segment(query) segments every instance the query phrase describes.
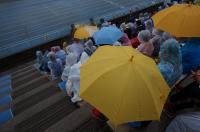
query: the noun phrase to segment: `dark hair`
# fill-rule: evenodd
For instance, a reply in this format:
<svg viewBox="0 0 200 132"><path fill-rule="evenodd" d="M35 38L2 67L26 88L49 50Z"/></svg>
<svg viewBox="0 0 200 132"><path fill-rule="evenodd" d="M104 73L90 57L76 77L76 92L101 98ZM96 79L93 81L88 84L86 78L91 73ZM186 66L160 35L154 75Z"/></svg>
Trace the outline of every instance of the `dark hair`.
<svg viewBox="0 0 200 132"><path fill-rule="evenodd" d="M136 38L138 34L137 30L136 30L132 32L132 38Z"/></svg>
<svg viewBox="0 0 200 132"><path fill-rule="evenodd" d="M124 31L124 33L126 33L127 34L129 39L133 38L132 37L132 30L130 28L126 28Z"/></svg>
<svg viewBox="0 0 200 132"><path fill-rule="evenodd" d="M141 20L140 19L136 19L136 25L139 26L142 24Z"/></svg>

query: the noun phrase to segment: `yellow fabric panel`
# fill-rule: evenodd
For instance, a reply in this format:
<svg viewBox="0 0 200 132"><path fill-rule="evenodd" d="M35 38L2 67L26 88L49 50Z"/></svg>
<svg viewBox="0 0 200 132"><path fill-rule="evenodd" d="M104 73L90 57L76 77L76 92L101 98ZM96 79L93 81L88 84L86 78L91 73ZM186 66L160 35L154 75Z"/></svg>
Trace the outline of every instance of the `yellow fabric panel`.
<svg viewBox="0 0 200 132"><path fill-rule="evenodd" d="M159 12L152 17L154 24L157 29L160 29L169 33L170 33L176 37L200 37L200 6L187 4L177 4L173 6L165 9Z"/></svg>

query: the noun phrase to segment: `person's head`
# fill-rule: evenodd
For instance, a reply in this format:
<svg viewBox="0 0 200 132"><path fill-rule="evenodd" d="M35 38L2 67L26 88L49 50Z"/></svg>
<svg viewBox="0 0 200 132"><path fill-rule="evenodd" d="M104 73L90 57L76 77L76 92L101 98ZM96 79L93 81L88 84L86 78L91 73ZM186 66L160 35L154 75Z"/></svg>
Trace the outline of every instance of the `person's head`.
<svg viewBox="0 0 200 132"><path fill-rule="evenodd" d="M73 53L69 53L66 58L66 63L70 66L75 65L73 64L77 63L77 56Z"/></svg>
<svg viewBox="0 0 200 132"><path fill-rule="evenodd" d="M154 50L153 55L154 57L158 57L159 52L161 44L162 44L162 38L158 36L153 37L150 41L153 45L154 46Z"/></svg>
<svg viewBox="0 0 200 132"><path fill-rule="evenodd" d="M132 37L132 30L130 28L126 28L124 31L124 33L126 33L127 34L129 39L133 38Z"/></svg>
<svg viewBox="0 0 200 132"><path fill-rule="evenodd" d="M200 64L196 69L192 71L192 75L195 80L200 84Z"/></svg>
<svg viewBox="0 0 200 132"><path fill-rule="evenodd" d="M163 31L162 31L158 29L156 29L154 28L152 32L152 35L155 36L157 35L162 37Z"/></svg>
<svg viewBox="0 0 200 132"><path fill-rule="evenodd" d="M55 52L55 48L56 49L54 45L52 48L51 46L51 52Z"/></svg>
<svg viewBox="0 0 200 132"><path fill-rule="evenodd" d="M127 27L125 22L121 24L120 27L121 31L124 31L126 28Z"/></svg>
<svg viewBox="0 0 200 132"><path fill-rule="evenodd" d="M56 61L56 57L54 51L53 53L52 51L48 53L48 59L51 61Z"/></svg>
<svg viewBox="0 0 200 132"><path fill-rule="evenodd" d="M56 46L55 48L55 52L60 51L61 50L60 46Z"/></svg>
<svg viewBox="0 0 200 132"><path fill-rule="evenodd" d="M165 42L166 40L174 38L172 36L172 35L166 32L163 32L162 37L162 38Z"/></svg>
<svg viewBox="0 0 200 132"><path fill-rule="evenodd" d="M67 46L68 45L66 41L64 42L63 43L63 48L64 50Z"/></svg>
<svg viewBox="0 0 200 132"><path fill-rule="evenodd" d="M139 32L138 36L138 40L142 43L148 43L150 41L151 37L151 33L147 30L143 30Z"/></svg>
<svg viewBox="0 0 200 132"><path fill-rule="evenodd" d="M148 30L153 28L153 24L151 20L147 20L145 23L146 30L147 28Z"/></svg>
<svg viewBox="0 0 200 132"><path fill-rule="evenodd" d="M42 51L38 50L37 52L36 50L36 56L38 57L43 56L43 55Z"/></svg>
<svg viewBox="0 0 200 132"><path fill-rule="evenodd" d="M177 68L182 64L182 58L180 48L178 41L177 41L174 39L170 39L166 41L161 45L159 55L160 61L165 62L171 63L173 65Z"/></svg>
<svg viewBox="0 0 200 132"><path fill-rule="evenodd" d="M134 28L136 31L136 25L132 22L130 22L126 24L127 28L129 28L133 30Z"/></svg>
<svg viewBox="0 0 200 132"><path fill-rule="evenodd" d="M160 36L154 36L151 40L151 42L154 46L155 47L159 46L160 47L162 43L163 40L162 39Z"/></svg>

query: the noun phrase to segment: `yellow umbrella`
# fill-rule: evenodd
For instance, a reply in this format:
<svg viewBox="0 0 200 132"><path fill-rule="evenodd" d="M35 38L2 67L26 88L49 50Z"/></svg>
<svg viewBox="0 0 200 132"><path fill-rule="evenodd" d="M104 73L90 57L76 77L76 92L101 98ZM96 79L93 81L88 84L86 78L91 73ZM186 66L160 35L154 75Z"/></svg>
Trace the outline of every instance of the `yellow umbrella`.
<svg viewBox="0 0 200 132"><path fill-rule="evenodd" d="M167 96L169 91L169 88L158 69L154 61L150 58L140 53L131 47L127 47L101 46L97 50L86 63L82 65L81 69L80 96L103 113L110 119L113 124L117 125L123 123L135 121L155 120L159 120L160 115Z"/></svg>
<svg viewBox="0 0 200 132"><path fill-rule="evenodd" d="M82 26L80 27L75 31L74 38L81 39L86 39L90 37L95 33L93 32L95 32L99 29L95 26Z"/></svg>
<svg viewBox="0 0 200 132"><path fill-rule="evenodd" d="M200 6L188 4L176 4L171 7L165 9L159 12L152 17L155 27L164 31L168 32L177 37L200 37Z"/></svg>

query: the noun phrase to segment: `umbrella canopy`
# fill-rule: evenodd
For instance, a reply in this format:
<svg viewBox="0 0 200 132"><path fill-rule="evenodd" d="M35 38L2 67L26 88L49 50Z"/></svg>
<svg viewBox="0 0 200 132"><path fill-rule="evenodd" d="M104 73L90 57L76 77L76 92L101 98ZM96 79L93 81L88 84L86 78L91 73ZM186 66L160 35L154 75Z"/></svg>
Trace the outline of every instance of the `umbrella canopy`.
<svg viewBox="0 0 200 132"><path fill-rule="evenodd" d="M155 27L164 31L168 32L177 37L200 37L200 6L188 4L176 4L171 7L165 9L159 12L152 17Z"/></svg>
<svg viewBox="0 0 200 132"><path fill-rule="evenodd" d="M121 30L114 26L110 26L108 27L104 27L95 33L94 33L93 37L97 45L101 45L108 44L112 45L119 39L123 36L123 32L121 32Z"/></svg>
<svg viewBox="0 0 200 132"><path fill-rule="evenodd" d="M135 121L158 120L160 116L162 109L169 91L169 88L158 69L154 61L150 58L140 53L134 49L130 47L103 46L99 48L81 68L80 96L107 116L113 123L117 125L123 123Z"/></svg>
<svg viewBox="0 0 200 132"><path fill-rule="evenodd" d="M92 36L98 29L96 26L82 26L80 27L76 30L74 34L74 38L79 39L86 39Z"/></svg>

